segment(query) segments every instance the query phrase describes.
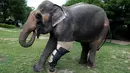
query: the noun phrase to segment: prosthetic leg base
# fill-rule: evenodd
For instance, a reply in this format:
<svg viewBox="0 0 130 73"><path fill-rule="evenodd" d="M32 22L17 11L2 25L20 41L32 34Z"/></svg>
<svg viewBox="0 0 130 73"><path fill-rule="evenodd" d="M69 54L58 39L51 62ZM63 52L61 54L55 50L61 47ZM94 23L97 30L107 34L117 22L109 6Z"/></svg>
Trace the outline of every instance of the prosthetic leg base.
<svg viewBox="0 0 130 73"><path fill-rule="evenodd" d="M52 72L49 70L48 69L48 73L57 73L57 70L56 69Z"/></svg>

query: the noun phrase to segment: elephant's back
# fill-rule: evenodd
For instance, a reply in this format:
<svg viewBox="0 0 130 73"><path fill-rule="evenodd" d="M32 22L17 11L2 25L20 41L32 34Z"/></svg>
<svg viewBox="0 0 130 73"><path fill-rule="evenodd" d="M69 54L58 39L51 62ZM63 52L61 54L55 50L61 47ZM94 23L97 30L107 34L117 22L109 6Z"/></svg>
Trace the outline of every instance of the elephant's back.
<svg viewBox="0 0 130 73"><path fill-rule="evenodd" d="M69 10L75 15L76 13L78 15L80 13L91 13L91 14L98 11L104 11L102 8L95 5L83 3L77 3L79 4L75 4L71 6L69 6Z"/></svg>

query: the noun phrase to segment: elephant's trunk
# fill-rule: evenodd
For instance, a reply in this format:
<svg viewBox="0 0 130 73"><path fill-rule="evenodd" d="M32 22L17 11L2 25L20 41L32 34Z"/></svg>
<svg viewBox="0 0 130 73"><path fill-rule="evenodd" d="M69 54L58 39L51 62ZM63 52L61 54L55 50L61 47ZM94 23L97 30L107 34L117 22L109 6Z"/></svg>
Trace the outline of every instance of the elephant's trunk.
<svg viewBox="0 0 130 73"><path fill-rule="evenodd" d="M25 47L29 47L34 43L36 34L34 30L30 40L27 42L26 41L27 38L31 32L32 31L26 31L28 32L22 31L20 34L19 38L19 42L21 46Z"/></svg>
<svg viewBox="0 0 130 73"><path fill-rule="evenodd" d="M34 11L30 12L30 14L25 24L24 23L23 31L20 33L19 40L20 45L24 47L30 47L34 42L36 34L35 29L36 29L36 25L35 12L37 11ZM29 35L33 30L33 33L30 40L27 42L27 40L25 39L27 39Z"/></svg>

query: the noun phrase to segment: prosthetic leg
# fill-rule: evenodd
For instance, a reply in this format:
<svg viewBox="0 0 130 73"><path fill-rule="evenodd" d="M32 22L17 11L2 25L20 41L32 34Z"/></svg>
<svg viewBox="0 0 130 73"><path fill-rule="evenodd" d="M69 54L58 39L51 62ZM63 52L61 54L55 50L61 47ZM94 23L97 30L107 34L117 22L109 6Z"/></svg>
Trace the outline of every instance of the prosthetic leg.
<svg viewBox="0 0 130 73"><path fill-rule="evenodd" d="M55 66L56 66L59 59L64 55L69 52L69 51L72 47L72 42L58 42L57 49L55 49L51 55L49 62L49 67L50 65L49 71L51 72L55 72Z"/></svg>

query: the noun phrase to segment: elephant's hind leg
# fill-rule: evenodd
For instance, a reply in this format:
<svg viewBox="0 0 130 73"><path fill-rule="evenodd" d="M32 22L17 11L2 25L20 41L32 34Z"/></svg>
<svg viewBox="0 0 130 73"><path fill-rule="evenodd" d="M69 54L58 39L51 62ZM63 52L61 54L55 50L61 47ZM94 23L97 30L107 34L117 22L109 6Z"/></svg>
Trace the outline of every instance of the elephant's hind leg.
<svg viewBox="0 0 130 73"><path fill-rule="evenodd" d="M100 42L102 41L101 38L97 38L99 39L95 40L91 43L90 44L90 49L91 47L89 54L88 63L88 65L91 69L91 67L95 67L96 66L95 61L96 52L98 48L101 43Z"/></svg>
<svg viewBox="0 0 130 73"><path fill-rule="evenodd" d="M88 54L88 53L90 49L89 43L83 42L81 42L82 50L80 59L79 64L87 64Z"/></svg>

